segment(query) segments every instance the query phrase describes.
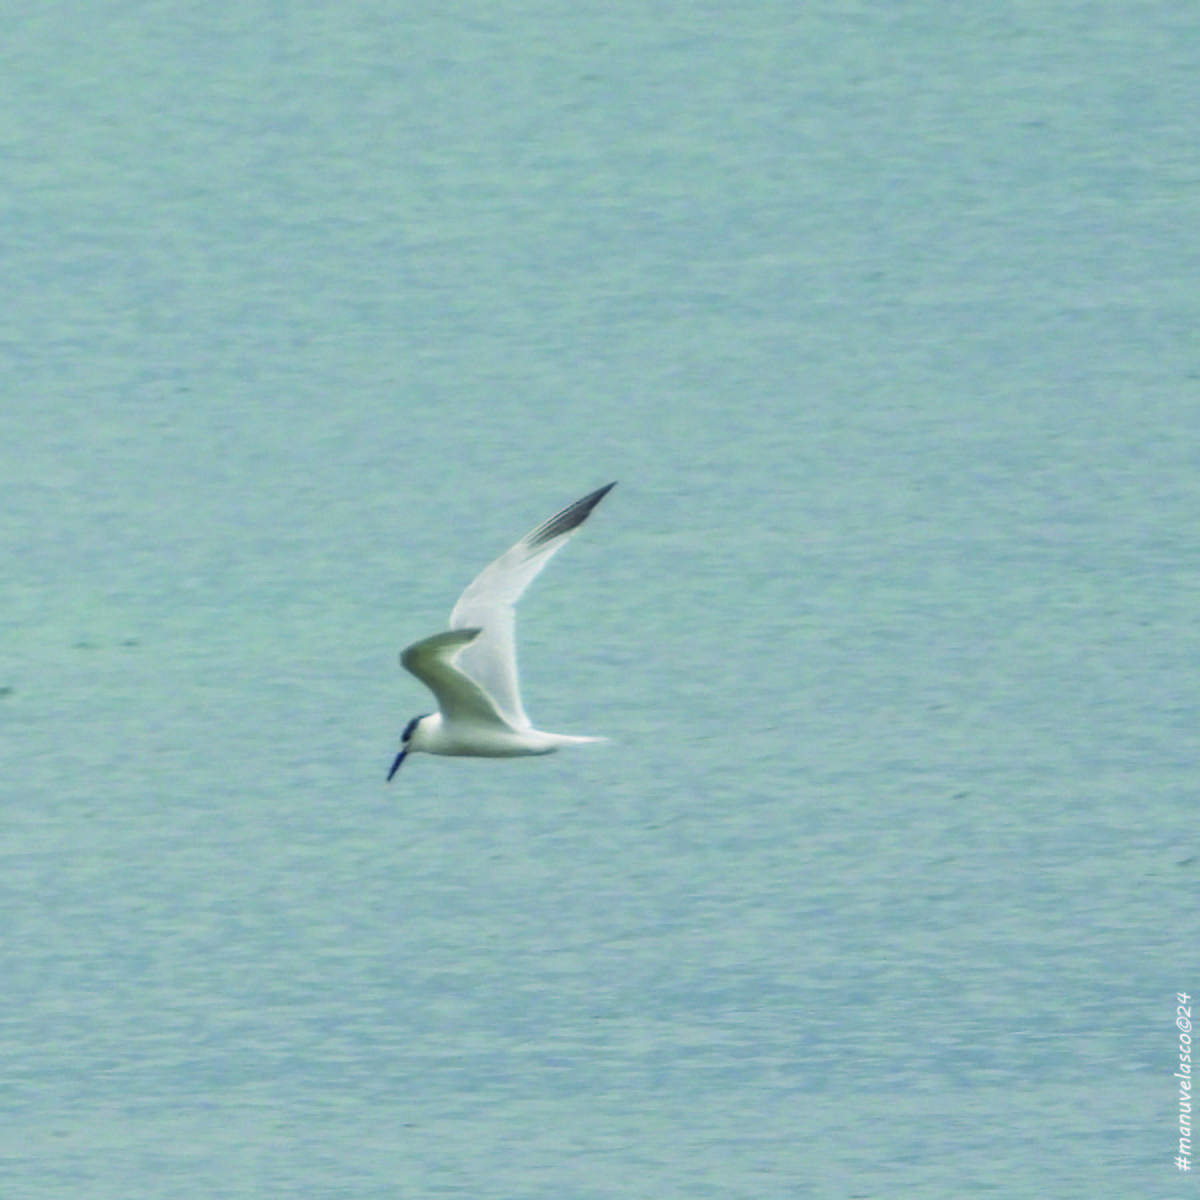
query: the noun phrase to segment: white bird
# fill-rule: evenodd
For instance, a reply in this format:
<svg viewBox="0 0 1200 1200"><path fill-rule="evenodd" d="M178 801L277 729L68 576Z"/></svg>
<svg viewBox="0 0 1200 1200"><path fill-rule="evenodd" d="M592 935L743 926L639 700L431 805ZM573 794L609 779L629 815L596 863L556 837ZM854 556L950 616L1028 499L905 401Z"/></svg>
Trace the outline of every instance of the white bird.
<svg viewBox="0 0 1200 1200"><path fill-rule="evenodd" d="M547 754L564 745L606 740L602 738L546 733L533 728L520 700L515 641L515 604L549 559L564 545L614 485L615 481L585 496L539 526L482 571L463 592L450 615L448 630L410 645L400 654L400 664L425 684L437 699L440 711L412 718L403 731L400 749L387 776L390 782L409 752L422 752L445 755L500 757Z"/></svg>

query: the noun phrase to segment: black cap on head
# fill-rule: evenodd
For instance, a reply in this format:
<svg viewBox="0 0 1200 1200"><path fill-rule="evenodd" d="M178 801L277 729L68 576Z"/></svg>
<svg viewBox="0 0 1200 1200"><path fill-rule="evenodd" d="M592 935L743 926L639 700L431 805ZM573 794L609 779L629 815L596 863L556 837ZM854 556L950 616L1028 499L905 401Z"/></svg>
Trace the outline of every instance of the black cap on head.
<svg viewBox="0 0 1200 1200"><path fill-rule="evenodd" d="M417 726L426 714L421 714L409 720L401 735L402 747L392 765L387 777L389 783L400 767L409 750L408 744Z"/></svg>

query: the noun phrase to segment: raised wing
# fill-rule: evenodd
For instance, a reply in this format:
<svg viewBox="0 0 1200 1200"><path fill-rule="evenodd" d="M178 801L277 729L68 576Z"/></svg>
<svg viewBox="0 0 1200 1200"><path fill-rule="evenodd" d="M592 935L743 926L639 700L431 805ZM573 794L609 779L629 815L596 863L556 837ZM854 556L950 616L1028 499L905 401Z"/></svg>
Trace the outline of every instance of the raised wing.
<svg viewBox="0 0 1200 1200"><path fill-rule="evenodd" d="M410 645L400 655L401 664L428 687L437 699L444 720L508 727L508 723L498 711L490 696L455 664L455 660L471 642L477 639L481 632L479 628L466 628L441 633Z"/></svg>
<svg viewBox="0 0 1200 1200"><path fill-rule="evenodd" d="M515 604L552 555L564 545L602 499L615 485L615 481L580 499L539 526L482 571L464 591L452 611L449 622L451 630L479 629L481 633L463 648L458 658L458 669L476 682L488 695L503 718L518 729L532 726L520 701L515 639Z"/></svg>

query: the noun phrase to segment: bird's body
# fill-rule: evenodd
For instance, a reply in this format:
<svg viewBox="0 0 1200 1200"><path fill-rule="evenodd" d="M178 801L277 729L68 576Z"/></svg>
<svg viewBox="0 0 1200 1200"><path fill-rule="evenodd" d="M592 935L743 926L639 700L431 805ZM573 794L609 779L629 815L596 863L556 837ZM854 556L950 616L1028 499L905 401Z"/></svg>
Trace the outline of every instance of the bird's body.
<svg viewBox="0 0 1200 1200"><path fill-rule="evenodd" d="M420 751L449 756L469 756L502 758L549 754L564 745L597 742L605 739L596 737L563 735L534 730L512 730L480 723L446 722L439 711L422 717L409 740L407 752Z"/></svg>
<svg viewBox="0 0 1200 1200"><path fill-rule="evenodd" d="M409 752L490 757L511 757L552 753L561 746L605 739L548 733L534 729L521 704L515 651L515 605L529 584L615 484L609 484L571 505L533 531L487 567L468 586L452 610L448 630L410 645L401 654L401 664L430 688L438 701L440 711L412 719L403 732L401 748L388 775L390 781Z"/></svg>

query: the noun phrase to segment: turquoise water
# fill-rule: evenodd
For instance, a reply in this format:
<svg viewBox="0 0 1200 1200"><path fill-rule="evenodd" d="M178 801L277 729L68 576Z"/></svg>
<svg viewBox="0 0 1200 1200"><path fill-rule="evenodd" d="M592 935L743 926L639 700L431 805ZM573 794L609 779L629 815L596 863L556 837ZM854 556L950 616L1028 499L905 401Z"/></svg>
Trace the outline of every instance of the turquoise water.
<svg viewBox="0 0 1200 1200"><path fill-rule="evenodd" d="M471 1197L505 1199L1185 1195L1176 1155L1174 993L1198 990L1195 963L1199 511L1197 214L1199 30L1185 4L980 6L951 18L933 6L497 6L65 5L12 13L0 79L4 174L0 484L0 732L3 760L0 1192L7 1198ZM395 664L399 647L437 630L471 574L540 520L611 477L622 482L524 600L519 627L526 708L542 728L610 737L608 745L511 763L417 758L384 787L400 728L430 700Z"/></svg>

